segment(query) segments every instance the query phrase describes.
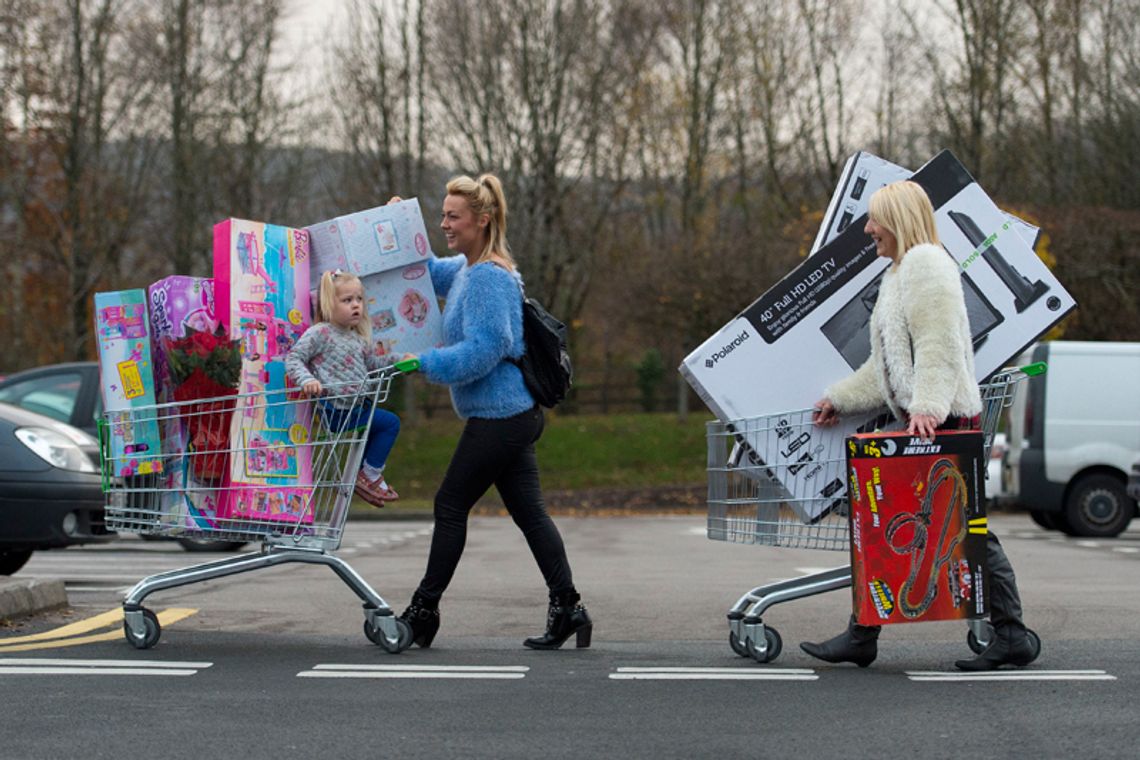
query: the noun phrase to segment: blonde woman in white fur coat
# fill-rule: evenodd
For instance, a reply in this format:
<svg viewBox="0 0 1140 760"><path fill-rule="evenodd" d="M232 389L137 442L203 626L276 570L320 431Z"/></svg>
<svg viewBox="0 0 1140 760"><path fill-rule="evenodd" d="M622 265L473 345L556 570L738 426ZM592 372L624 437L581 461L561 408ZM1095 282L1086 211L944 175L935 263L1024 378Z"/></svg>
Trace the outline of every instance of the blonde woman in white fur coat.
<svg viewBox="0 0 1140 760"><path fill-rule="evenodd" d="M930 200L920 185L904 180L883 187L871 197L865 231L873 239L878 255L893 261L882 281L870 322L871 356L855 373L827 388L817 406L813 421L822 426L834 425L841 414L872 411L886 404L912 435L931 438L938 429L977 429L982 406L975 373L972 343L958 265L940 245ZM1021 605L1013 570L996 536L987 535L987 560L990 583L991 621L995 633L988 647L976 657L954 663L962 670L992 670L1004 665L1023 666L1033 661L1039 653L1039 642L1032 641L1022 621ZM846 631L823 643L801 643L804 652L828 662L852 662L864 668L877 657L877 641L881 627L856 625L853 616Z"/></svg>

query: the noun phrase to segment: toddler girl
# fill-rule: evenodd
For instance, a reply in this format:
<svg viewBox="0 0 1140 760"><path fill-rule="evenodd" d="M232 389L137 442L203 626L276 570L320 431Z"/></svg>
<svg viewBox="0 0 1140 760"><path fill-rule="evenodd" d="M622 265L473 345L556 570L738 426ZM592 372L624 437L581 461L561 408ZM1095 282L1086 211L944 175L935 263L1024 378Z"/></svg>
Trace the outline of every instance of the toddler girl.
<svg viewBox="0 0 1140 760"><path fill-rule="evenodd" d="M400 497L384 480L383 468L400 430L400 420L394 413L371 405L354 406L352 398L366 378L367 372L387 365L373 350L370 321L364 309L364 291L359 277L337 270L323 273L319 284L317 322L307 330L288 353L285 363L288 376L308 397L318 396L325 390L332 390L334 397L319 403L326 423L333 432L366 424L368 413L372 416L362 467L356 478L355 493L368 503L378 507Z"/></svg>

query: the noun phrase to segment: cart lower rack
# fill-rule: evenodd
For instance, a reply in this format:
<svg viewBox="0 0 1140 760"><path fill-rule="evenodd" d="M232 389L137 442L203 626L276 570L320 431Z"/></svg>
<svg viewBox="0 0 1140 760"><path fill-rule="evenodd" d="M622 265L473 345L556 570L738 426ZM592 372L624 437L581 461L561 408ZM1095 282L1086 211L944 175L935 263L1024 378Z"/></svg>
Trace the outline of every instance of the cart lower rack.
<svg viewBox="0 0 1140 760"><path fill-rule="evenodd" d="M306 399L292 389L223 396L106 412L100 425L107 524L111 529L147 535L261 543L259 551L161 573L141 579L128 593L123 603L125 639L138 649L153 648L162 634L156 614L141 605L146 597L157 591L289 563L319 564L331 568L363 602L365 636L389 652L398 653L411 645L411 629L349 564L333 554L340 544L375 406L386 401L394 376L417 369L418 361L410 360L370 373L364 383L327 387L320 398Z"/></svg>
<svg viewBox="0 0 1140 760"><path fill-rule="evenodd" d="M796 497L783 484L802 467L820 484L845 483L846 455L841 437L833 435L831 444L819 444L797 457L792 464L766 464L745 441L769 441L781 443L785 450L797 440L796 433L812 427L812 409L723 422L715 421L707 424L708 519L707 532L709 539L774 547L843 551L850 549L846 488L822 488L829 496ZM730 646L736 654L764 663L777 659L783 645L778 631L762 622L763 613L775 605L852 586L851 565L847 565L753 588L739 598L728 613ZM1004 368L980 386L983 405L981 424L987 458L1002 411L1011 405L1019 382L1045 371L1043 363L1020 368ZM975 653L985 650L993 631L986 620L970 620L966 642ZM1039 650L1040 640L1034 632L1028 631Z"/></svg>

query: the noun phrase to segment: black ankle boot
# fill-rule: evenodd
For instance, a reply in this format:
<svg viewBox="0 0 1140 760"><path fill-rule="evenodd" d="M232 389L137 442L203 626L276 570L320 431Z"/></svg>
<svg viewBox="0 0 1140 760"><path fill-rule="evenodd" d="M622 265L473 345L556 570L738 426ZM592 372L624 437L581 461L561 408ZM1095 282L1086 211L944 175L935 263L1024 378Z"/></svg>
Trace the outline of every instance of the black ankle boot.
<svg viewBox="0 0 1140 760"><path fill-rule="evenodd" d="M438 608L438 601L432 602L417 593L413 597L410 604L400 616L412 629L413 643L423 648L429 648L440 626L440 614Z"/></svg>
<svg viewBox="0 0 1140 760"><path fill-rule="evenodd" d="M861 626L856 624L853 615L846 630L837 636L822 643L801 642L800 646L802 650L812 656L830 663L852 662L860 667L868 667L877 658L877 640L880 630L880 626Z"/></svg>
<svg viewBox="0 0 1140 760"><path fill-rule="evenodd" d="M994 630L993 639L983 651L972 659L955 661L955 667L964 671L985 671L994 670L1004 665L1010 665L1018 667L1028 665L1036 659L1039 653L1024 628L1019 628L1012 626L1003 626Z"/></svg>
<svg viewBox="0 0 1140 760"><path fill-rule="evenodd" d="M589 647L591 642L592 622L585 607L579 604L580 596L574 592L551 597L548 610L546 631L542 636L527 638L523 645L533 649L558 649L571 635L576 634L576 647L581 648Z"/></svg>

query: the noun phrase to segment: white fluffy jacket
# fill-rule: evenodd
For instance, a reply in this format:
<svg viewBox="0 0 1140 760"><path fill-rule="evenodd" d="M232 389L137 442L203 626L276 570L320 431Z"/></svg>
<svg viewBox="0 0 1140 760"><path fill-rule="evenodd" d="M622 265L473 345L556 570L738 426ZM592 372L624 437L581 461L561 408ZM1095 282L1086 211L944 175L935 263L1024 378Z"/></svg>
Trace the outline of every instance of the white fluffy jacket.
<svg viewBox="0 0 1140 760"><path fill-rule="evenodd" d="M942 247L924 243L911 248L884 275L870 322L871 356L854 374L826 389L825 394L840 413L869 411L887 404L898 420L905 421L907 413L930 415L943 422L948 416L975 416L983 409L975 376L974 356L959 269Z"/></svg>

